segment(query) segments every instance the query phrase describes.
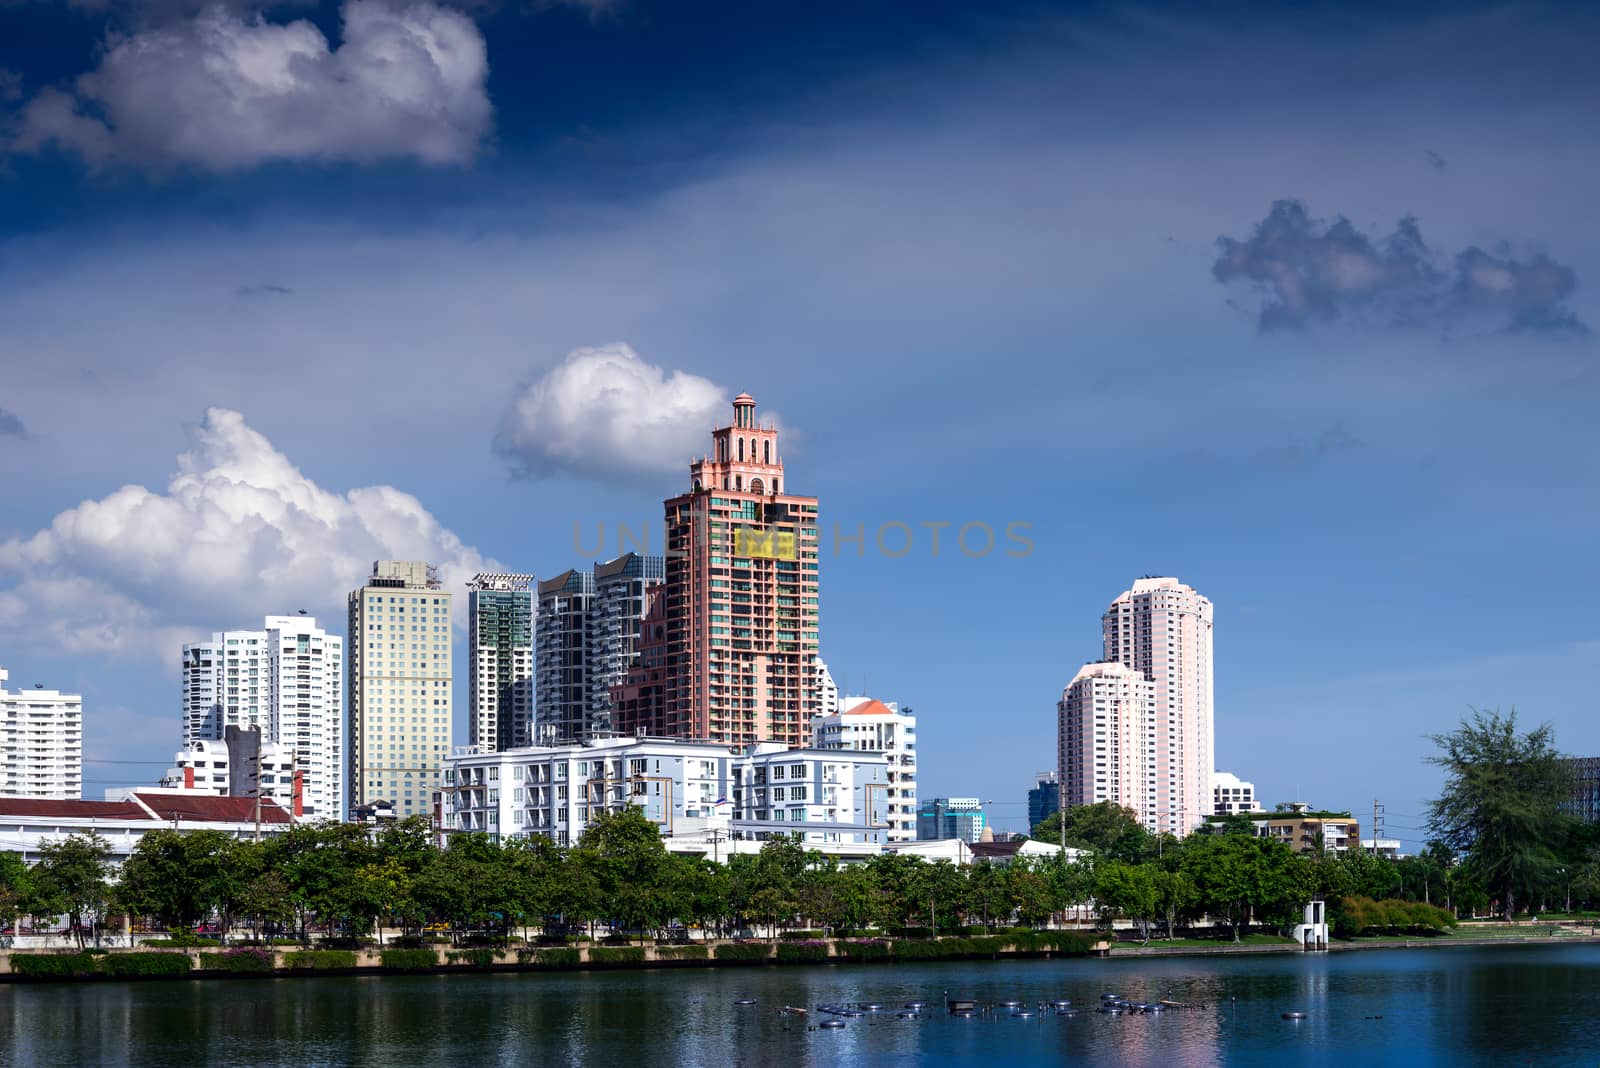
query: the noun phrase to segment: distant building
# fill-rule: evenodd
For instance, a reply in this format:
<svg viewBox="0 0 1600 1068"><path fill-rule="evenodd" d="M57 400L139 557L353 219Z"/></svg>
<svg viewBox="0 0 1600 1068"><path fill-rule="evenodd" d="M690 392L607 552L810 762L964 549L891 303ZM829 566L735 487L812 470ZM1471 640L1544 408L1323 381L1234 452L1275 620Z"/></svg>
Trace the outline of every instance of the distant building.
<svg viewBox="0 0 1600 1068"><path fill-rule="evenodd" d="M996 866L1005 866L1017 859L1064 860L1071 863L1091 855L1090 851L1025 839L970 843L958 838L936 840L892 843L885 846L884 851L919 857L929 862L946 861L958 866L965 866L985 859Z"/></svg>
<svg viewBox="0 0 1600 1068"><path fill-rule="evenodd" d="M200 792L220 796L254 797L258 793L298 817L305 814L303 773L297 769L295 749L282 743L262 741L261 731L257 728L243 729L232 725L225 727L223 741L201 739L190 743L174 756L174 764L160 781L160 789Z"/></svg>
<svg viewBox="0 0 1600 1068"><path fill-rule="evenodd" d="M1572 794L1567 808L1568 814L1588 822L1600 822L1600 757L1575 757L1564 760L1572 776Z"/></svg>
<svg viewBox="0 0 1600 1068"><path fill-rule="evenodd" d="M539 584L535 658L537 671L536 726L532 741L542 745L570 744L613 733L617 724L617 704L613 690L622 685L639 656L643 623L665 578L665 559L629 553L589 570L569 570Z"/></svg>
<svg viewBox="0 0 1600 1068"><path fill-rule="evenodd" d="M1212 776L1214 808L1214 815L1226 815L1259 812L1260 808L1253 783L1244 781L1229 772L1217 771Z"/></svg>
<svg viewBox="0 0 1600 1068"><path fill-rule="evenodd" d="M492 751L531 743L534 712L534 608L531 575L479 573L468 584L468 623L469 655L468 716L470 744Z"/></svg>
<svg viewBox="0 0 1600 1068"><path fill-rule="evenodd" d="M1402 842L1397 839L1383 838L1373 839L1369 838L1360 840L1360 847L1363 851L1375 854L1386 859L1395 860L1401 859L1406 855L1402 853Z"/></svg>
<svg viewBox="0 0 1600 1068"><path fill-rule="evenodd" d="M1302 801L1279 804L1274 812L1242 812L1253 821L1256 836L1284 843L1297 853L1316 853L1320 851L1332 854L1344 853L1360 847L1359 822L1347 812L1315 811ZM1221 822L1213 816L1212 823Z"/></svg>
<svg viewBox="0 0 1600 1068"><path fill-rule="evenodd" d="M183 746L188 750L201 741L224 743L228 729L260 730L263 741L291 748L295 767L302 772L305 815L318 819L343 819L346 767L343 638L319 628L314 617L302 615L267 615L261 629L215 632L210 641L184 644L182 656Z"/></svg>
<svg viewBox="0 0 1600 1068"><path fill-rule="evenodd" d="M1103 618L1104 660L1120 662L1144 674L1152 682L1156 713L1149 730L1125 740L1144 752L1149 771L1141 804L1131 806L1153 831L1183 835L1207 819L1214 805L1210 778L1215 768L1213 702L1213 607L1209 600L1174 577L1145 577L1114 599Z"/></svg>
<svg viewBox="0 0 1600 1068"><path fill-rule="evenodd" d="M39 688L13 692L5 689L8 671L0 667L0 796L35 798L76 799L82 796L82 696Z"/></svg>
<svg viewBox="0 0 1600 1068"><path fill-rule="evenodd" d="M443 760L448 754L452 721L452 668L451 594L443 589L436 567L423 561L376 561L367 584L349 593L350 810L370 810L380 801L392 801L397 818L430 814Z"/></svg>
<svg viewBox="0 0 1600 1068"><path fill-rule="evenodd" d="M1029 827L1030 831L1059 811L1061 790L1059 777L1056 772L1041 772L1035 774L1036 785L1029 790L1028 795Z"/></svg>
<svg viewBox="0 0 1600 1068"><path fill-rule="evenodd" d="M886 840L887 764L882 753L844 750L791 749L778 742L743 745L620 736L577 744L482 753L465 746L447 761L441 805L445 831L480 831L504 838L545 836L561 844L576 843L595 813L637 807L670 840L686 837L695 840L688 852L717 854L699 843L709 837L754 842L798 833L807 846L832 851L834 846L849 846L865 855L878 852Z"/></svg>
<svg viewBox="0 0 1600 1068"><path fill-rule="evenodd" d="M981 840L987 827L981 800L977 798L956 798L945 797L928 799L919 806L917 817L917 841L933 841L945 839L959 839L971 845Z"/></svg>
<svg viewBox="0 0 1600 1068"><path fill-rule="evenodd" d="M1154 732L1157 714L1155 684L1141 671L1116 661L1085 664L1064 690L1058 705L1058 771L1067 808L1110 802L1133 811L1142 825L1153 832L1162 829L1165 809L1157 800Z"/></svg>
<svg viewBox="0 0 1600 1068"><path fill-rule="evenodd" d="M830 716L839 710L840 696L838 686L827 664L820 657L815 661L819 715Z"/></svg>
<svg viewBox="0 0 1600 1068"><path fill-rule="evenodd" d="M889 826L888 841L909 841L917 839L917 791L916 718L909 709L902 711L897 703L880 701L865 697L848 697L836 702L840 709L835 713L813 718L812 743L816 749L844 749L883 753L887 761L886 821Z"/></svg>

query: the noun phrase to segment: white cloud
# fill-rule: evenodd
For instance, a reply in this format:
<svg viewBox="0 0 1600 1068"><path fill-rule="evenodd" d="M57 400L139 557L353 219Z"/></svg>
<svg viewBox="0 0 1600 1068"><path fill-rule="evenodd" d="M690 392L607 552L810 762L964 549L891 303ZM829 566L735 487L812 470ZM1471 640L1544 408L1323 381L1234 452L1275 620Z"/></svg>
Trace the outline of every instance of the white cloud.
<svg viewBox="0 0 1600 1068"><path fill-rule="evenodd" d="M121 162L158 169L191 166L219 172L239 171L274 161L357 161L410 158L431 164L470 163L490 129L493 112L484 87L488 70L484 38L467 15L426 0L348 0L342 9L343 41L336 49L309 20L278 24L213 5L192 18L112 40L99 68L78 78L74 93L45 89L22 108L10 146L16 152L37 152L52 143L95 164Z"/></svg>
<svg viewBox="0 0 1600 1068"><path fill-rule="evenodd" d="M262 615L306 609L333 629L342 630L343 595L365 578L374 559L425 559L438 565L447 589L456 589L477 570L500 568L439 523L415 497L388 486L357 488L342 494L326 490L304 475L238 412L213 407L193 432L194 446L178 457L178 471L162 495L133 484L65 511L33 536L0 541L0 576L14 575L15 585L0 591L0 643L53 648L73 653L152 654L172 658L182 642L204 637L212 628L255 624Z"/></svg>
<svg viewBox="0 0 1600 1068"><path fill-rule="evenodd" d="M682 471L690 458L705 453L712 426L728 417L729 393L707 379L681 371L667 372L642 360L627 344L617 343L572 351L563 362L517 393L504 415L493 446L518 474L535 477L567 473L602 479Z"/></svg>

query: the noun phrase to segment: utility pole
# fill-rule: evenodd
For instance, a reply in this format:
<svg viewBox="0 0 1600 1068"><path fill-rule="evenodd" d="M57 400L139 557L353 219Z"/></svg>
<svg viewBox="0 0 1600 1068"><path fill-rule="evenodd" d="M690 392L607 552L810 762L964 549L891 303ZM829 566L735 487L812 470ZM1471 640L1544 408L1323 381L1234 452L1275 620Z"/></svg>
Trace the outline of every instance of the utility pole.
<svg viewBox="0 0 1600 1068"><path fill-rule="evenodd" d="M1373 804L1372 844L1371 854L1377 855L1379 851L1379 840L1382 834L1384 807L1376 798Z"/></svg>
<svg viewBox="0 0 1600 1068"><path fill-rule="evenodd" d="M254 797L254 839L257 844L261 841L261 795L262 791L261 758L262 737L258 729L254 757L253 791Z"/></svg>

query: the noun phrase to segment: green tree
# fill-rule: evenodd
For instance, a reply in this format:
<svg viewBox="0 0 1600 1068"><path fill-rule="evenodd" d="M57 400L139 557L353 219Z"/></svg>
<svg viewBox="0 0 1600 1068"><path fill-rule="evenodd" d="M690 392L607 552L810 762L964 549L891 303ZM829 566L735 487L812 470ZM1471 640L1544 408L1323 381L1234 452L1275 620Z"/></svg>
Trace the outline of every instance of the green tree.
<svg viewBox="0 0 1600 1068"><path fill-rule="evenodd" d="M98 942L98 921L103 913L109 895L110 845L96 833L86 835L72 834L42 845L40 849L41 858L33 872L37 901L66 914L80 948L84 946L84 928L86 924L96 924L96 938Z"/></svg>
<svg viewBox="0 0 1600 1068"><path fill-rule="evenodd" d="M1239 942L1243 929L1253 919L1286 919L1307 900L1315 885L1313 873L1307 862L1283 844L1252 836L1230 835L1195 836L1185 844L1179 870L1192 881L1196 903L1231 927L1234 941Z"/></svg>
<svg viewBox="0 0 1600 1068"><path fill-rule="evenodd" d="M1097 867L1095 897L1104 918L1108 921L1119 915L1134 921L1139 928L1144 943L1148 943L1151 936L1151 926L1160 910L1159 877L1166 874L1152 864L1131 864L1121 861L1111 861Z"/></svg>
<svg viewBox="0 0 1600 1068"><path fill-rule="evenodd" d="M1431 736L1440 752L1428 760L1445 771L1445 783L1440 797L1431 803L1429 813L1436 839L1464 858L1464 865L1474 871L1489 894L1498 899L1502 916L1511 917L1522 902L1550 882L1559 863L1559 847L1571 837L1571 818L1561 810L1570 792L1570 772L1555 748L1553 730L1547 723L1525 733L1518 731L1515 710L1508 715L1474 709L1455 731Z"/></svg>
<svg viewBox="0 0 1600 1068"><path fill-rule="evenodd" d="M668 859L658 826L632 805L620 811L597 813L584 830L579 849L588 854L597 880L600 903L605 917L614 927L629 930L662 927L667 919Z"/></svg>
<svg viewBox="0 0 1600 1068"><path fill-rule="evenodd" d="M164 829L145 833L122 868L115 895L116 906L123 911L155 918L168 928L186 929L216 913L226 924L237 907L244 888L239 842L223 832L206 829L183 831Z"/></svg>
<svg viewBox="0 0 1600 1068"><path fill-rule="evenodd" d="M1112 802L1100 802L1095 804L1075 806L1054 814L1034 828L1032 837L1041 841L1091 850L1098 858L1136 862L1149 852L1152 839L1133 811Z"/></svg>
<svg viewBox="0 0 1600 1068"><path fill-rule="evenodd" d="M0 928L11 927L25 912L25 905L33 895L33 881L30 870L19 854L12 852L0 852Z"/></svg>

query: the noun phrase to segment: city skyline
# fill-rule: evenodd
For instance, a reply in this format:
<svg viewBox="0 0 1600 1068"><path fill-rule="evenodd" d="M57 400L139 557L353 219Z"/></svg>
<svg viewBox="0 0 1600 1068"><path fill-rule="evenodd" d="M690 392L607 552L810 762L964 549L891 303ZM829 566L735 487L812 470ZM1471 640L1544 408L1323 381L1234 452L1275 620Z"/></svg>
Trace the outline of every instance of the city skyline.
<svg viewBox="0 0 1600 1068"><path fill-rule="evenodd" d="M1576 756L1600 752L1590 692L1600 641L1581 594L1595 582L1600 225L1590 207L1595 145L1579 136L1600 106L1591 49L1600 13L1553 4L1344 9L1296 6L813 5L803 13L752 4L697 18L656 0L606 6L364 3L342 6L4 5L0 57L0 657L13 681L83 695L86 796L163 773L177 744L178 649L271 612L339 619L374 560L431 560L454 598L447 645L467 657L465 582L478 573L558 574L627 552L662 553L661 507L741 390L768 404L796 487L818 497L819 647L840 687L918 710L922 795L990 798L994 825L1017 829L1062 688L1102 639L1095 616L1140 574L1176 575L1212 600L1222 633L1215 678L1216 763L1257 787L1257 798L1366 812L1377 798L1409 846L1440 780L1423 759L1470 706L1516 708ZM369 96L375 25L418 43L394 75L419 93L396 111ZM1290 759L1284 724L1340 723L1327 760ZM238 56L276 57L289 38L309 49L272 84L244 77ZM466 669L453 674L451 741L468 739ZM992 552L966 553L955 539L968 523L994 532ZM624 524L654 544L616 546ZM1032 549L1008 556L1013 522Z"/></svg>

